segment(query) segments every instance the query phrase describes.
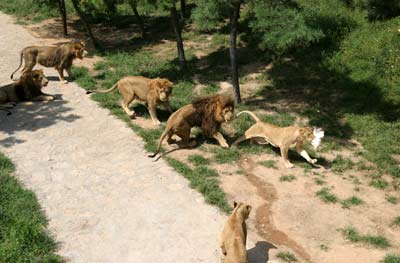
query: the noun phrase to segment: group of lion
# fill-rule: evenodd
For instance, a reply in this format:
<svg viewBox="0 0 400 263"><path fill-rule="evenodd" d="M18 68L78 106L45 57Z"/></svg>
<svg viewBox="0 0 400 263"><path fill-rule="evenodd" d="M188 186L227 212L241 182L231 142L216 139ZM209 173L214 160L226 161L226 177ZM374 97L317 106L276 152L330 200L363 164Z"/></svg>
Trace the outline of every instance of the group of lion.
<svg viewBox="0 0 400 263"><path fill-rule="evenodd" d="M166 139L168 144L177 143L172 137L177 135L180 139L180 147L195 147L196 140L191 138L191 127L199 127L204 135L215 140L224 148L230 148L220 129L223 123L230 122L235 118L233 98L225 94L214 94L195 98L191 103L180 108L174 112L169 102L172 93L173 83L166 78L158 78L152 79L140 76L126 76L117 82L114 86L107 90L95 90L86 92L89 94L94 92L107 93L118 89L122 96L121 108L132 118L136 117L134 112L128 106L135 100L140 101L146 104L154 125L160 125L156 111L157 106L163 105L171 114L166 123L165 128L159 140L156 152L148 157L154 157L159 153L162 143ZM73 60L77 58L82 59L87 53L85 46L81 41L73 41L50 47L34 46L24 48L21 52L19 67L11 74L11 79L21 66L23 58L25 63L20 79L0 88L0 110L6 110L10 115L9 109L15 106L18 101L47 101L54 100L54 96L42 92L41 89L49 83L42 70L33 70L34 66L38 63L46 67L53 67L58 71L60 83L66 83L63 73L65 69L71 79L71 68ZM249 111L244 111L237 113L236 117L244 113L249 114L256 122L233 142L234 146L245 140L250 139L260 144L270 144L275 147L280 147L282 160L287 169L294 166L288 159L288 149L294 147L299 154L311 164L315 164L317 160L310 157L303 147L305 141L309 141L316 149L325 133L317 128L292 126L286 127L281 127L262 121L253 113ZM245 222L251 210L251 205L234 202L234 209L225 226L220 239L221 250L225 256L225 262L247 262L246 241L246 226Z"/></svg>

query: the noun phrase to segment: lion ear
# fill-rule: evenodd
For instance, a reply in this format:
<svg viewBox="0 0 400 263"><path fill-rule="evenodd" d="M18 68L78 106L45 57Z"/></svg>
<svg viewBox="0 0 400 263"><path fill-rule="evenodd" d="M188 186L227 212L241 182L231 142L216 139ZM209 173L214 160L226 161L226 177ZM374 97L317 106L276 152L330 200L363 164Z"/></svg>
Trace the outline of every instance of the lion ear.
<svg viewBox="0 0 400 263"><path fill-rule="evenodd" d="M238 204L237 203L235 200L233 203L233 207L236 208Z"/></svg>
<svg viewBox="0 0 400 263"><path fill-rule="evenodd" d="M249 215L252 209L252 206L250 205L246 205L247 213L248 211Z"/></svg>

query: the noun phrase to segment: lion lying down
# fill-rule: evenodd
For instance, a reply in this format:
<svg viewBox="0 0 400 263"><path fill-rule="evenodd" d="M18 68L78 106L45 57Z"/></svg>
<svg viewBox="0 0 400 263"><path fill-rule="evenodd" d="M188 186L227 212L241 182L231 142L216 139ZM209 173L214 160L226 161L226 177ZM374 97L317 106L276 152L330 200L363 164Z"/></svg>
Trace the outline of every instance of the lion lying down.
<svg viewBox="0 0 400 263"><path fill-rule="evenodd" d="M6 110L15 106L17 102L28 101L49 101L54 100L54 96L46 94L41 91L42 87L47 86L48 82L42 70L35 70L26 72L21 76L19 80L6 86L0 87L0 110L10 111Z"/></svg>
<svg viewBox="0 0 400 263"><path fill-rule="evenodd" d="M232 144L235 145L245 140L255 138L259 143L266 144L270 144L275 147L279 147L281 152L282 160L287 168L292 168L293 164L288 159L288 152L289 148L295 146L297 152L311 164L315 164L318 159L311 159L307 152L303 148L304 143L309 140L316 150L324 136L324 131L318 128L289 126L290 127L279 127L262 121L253 113L249 111L242 111L237 114L237 116L243 113L247 113L257 122L252 126Z"/></svg>
<svg viewBox="0 0 400 263"><path fill-rule="evenodd" d="M166 138L169 144L176 142L170 138L175 134L180 137L182 140L183 147L195 145L195 141L190 142L190 136L191 128L196 126L201 128L204 135L216 139L221 146L227 149L229 146L221 133L218 131L222 123L231 121L234 116L234 103L231 97L220 94L216 94L208 96L202 97L196 99L191 103L179 109L171 115L167 121L165 129L159 140L157 149L155 153L148 157L155 157L158 153L165 138Z"/></svg>
<svg viewBox="0 0 400 263"><path fill-rule="evenodd" d="M169 102L169 98L172 91L173 83L167 79L161 78L150 79L142 76L128 76L121 79L113 86L107 90L98 90L88 91L87 94L96 93L108 93L118 89L123 98L121 106L131 119L136 116L134 111L129 110L129 105L135 100L141 101L146 103L152 120L154 125L159 125L160 123L156 114L156 108L158 104L162 104L171 114L173 111Z"/></svg>
<svg viewBox="0 0 400 263"><path fill-rule="evenodd" d="M70 41L72 42L63 43L56 46L30 46L23 49L20 54L20 63L17 69L11 74L10 78L13 79L13 75L21 68L22 64L22 60L24 59L25 63L22 73L23 74L26 72L31 71L38 62L41 66L49 67L54 67L58 72L59 76L59 80L63 83L68 83L64 78L64 68L67 72L69 77L72 78L71 67L74 59L78 58L82 60L87 53L85 46L82 42L76 41Z"/></svg>

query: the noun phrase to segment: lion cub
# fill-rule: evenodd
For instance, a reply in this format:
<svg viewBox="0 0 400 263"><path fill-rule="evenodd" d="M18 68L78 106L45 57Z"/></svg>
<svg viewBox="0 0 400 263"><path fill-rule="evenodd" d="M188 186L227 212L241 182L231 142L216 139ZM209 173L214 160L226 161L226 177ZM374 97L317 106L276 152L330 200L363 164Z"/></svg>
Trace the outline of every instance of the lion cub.
<svg viewBox="0 0 400 263"><path fill-rule="evenodd" d="M173 83L167 79L161 78L150 79L142 76L128 76L121 79L113 86L107 90L98 90L88 91L87 94L93 93L108 93L113 91L118 88L123 97L123 101L121 102L121 106L128 115L132 118L136 116L135 112L129 109L129 105L135 100L141 101L146 103L152 120L154 125L158 125L161 123L158 119L156 113L156 108L157 104L163 104L167 110L171 113L173 112L172 108L169 102L169 98L172 91Z"/></svg>
<svg viewBox="0 0 400 263"><path fill-rule="evenodd" d="M222 233L220 239L220 247L222 252L225 256L225 263L248 263L246 246L247 232L246 220L248 219L252 207L243 203L234 202L234 209L231 215L227 221L225 225Z"/></svg>
<svg viewBox="0 0 400 263"><path fill-rule="evenodd" d="M282 160L287 168L291 168L294 166L288 159L288 152L289 148L295 146L297 152L311 164L315 164L318 159L311 159L307 152L303 148L305 141L309 140L316 150L324 136L324 131L319 128L288 126L290 127L281 127L261 121L255 114L249 111L242 111L237 114L238 117L241 113L246 113L253 117L256 123L250 127L250 128L232 144L236 145L241 142L248 139L255 139L258 143L265 144L270 144L275 147L279 147L281 152Z"/></svg>

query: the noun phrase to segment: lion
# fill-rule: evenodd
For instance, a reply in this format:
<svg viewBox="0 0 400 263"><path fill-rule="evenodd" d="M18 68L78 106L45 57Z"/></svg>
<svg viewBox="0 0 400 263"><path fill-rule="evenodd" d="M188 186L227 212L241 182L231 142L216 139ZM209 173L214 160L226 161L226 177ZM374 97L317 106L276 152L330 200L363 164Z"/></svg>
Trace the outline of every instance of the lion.
<svg viewBox="0 0 400 263"><path fill-rule="evenodd" d="M220 237L220 247L222 252L225 257L224 263L248 263L246 246L247 232L246 220L247 220L251 211L252 207L243 203L234 202L234 209L231 215L228 219L224 227Z"/></svg>
<svg viewBox="0 0 400 263"><path fill-rule="evenodd" d="M22 74L26 72L31 71L38 62L41 66L49 67L53 67L57 70L59 75L59 79L61 83L69 83L64 78L64 68L67 72L69 77L73 78L71 67L74 59L78 58L83 59L88 53L83 43L79 41L70 41L72 42L62 43L57 46L33 46L25 47L20 53L20 63L17 69L11 74L10 78L13 79L14 74L21 68L22 64L22 60L24 59L25 63Z"/></svg>
<svg viewBox="0 0 400 263"><path fill-rule="evenodd" d="M270 144L275 147L279 147L281 152L282 160L287 168L295 167L288 159L288 152L289 148L295 146L297 152L311 164L315 164L318 159L311 159L307 152L304 150L303 146L306 141L310 141L316 150L324 136L324 132L321 128L301 127L293 126L285 127L281 127L261 121L255 114L249 111L242 111L237 114L237 117L243 113L249 114L257 122L249 128L243 135L236 139L233 145L236 145L241 142L248 139L256 139L257 142L263 144Z"/></svg>
<svg viewBox="0 0 400 263"><path fill-rule="evenodd" d="M157 149L155 153L148 157L155 157L159 152L163 141L166 137L169 144L176 142L170 138L175 134L180 137L183 147L191 146L192 147L197 143L190 140L191 127L200 127L205 136L216 139L221 146L225 148L229 148L229 146L221 133L218 131L222 123L231 121L234 117L234 103L231 97L223 94L215 94L213 95L205 96L194 99L192 103L182 107L172 114L167 121L166 126L159 140Z"/></svg>
<svg viewBox="0 0 400 263"><path fill-rule="evenodd" d="M160 125L161 123L157 117L156 110L157 104L163 104L166 109L171 113L173 112L172 108L169 102L169 98L172 91L173 83L165 78L158 78L152 79L140 76L128 76L121 79L108 90L98 90L88 91L87 94L94 93L106 93L111 92L118 88L123 97L121 104L121 106L128 115L132 118L136 116L135 112L130 110L129 106L135 99L146 103L149 112L154 125Z"/></svg>
<svg viewBox="0 0 400 263"><path fill-rule="evenodd" d="M47 87L48 81L43 72L43 70L34 70L23 73L19 80L15 82L2 87L0 87L0 109L5 111L8 113L10 112L6 109L13 108L17 102L28 101L51 101L55 99L53 95L46 94L41 91L42 87Z"/></svg>

